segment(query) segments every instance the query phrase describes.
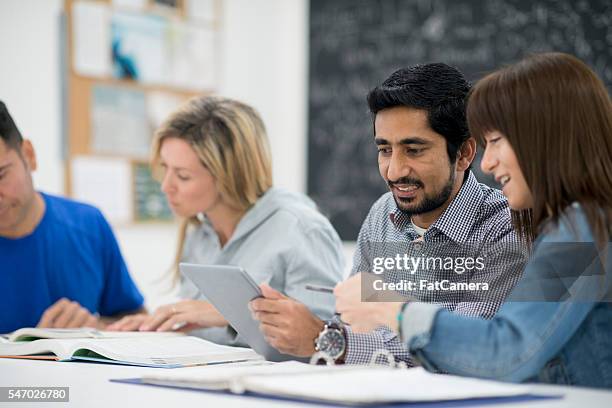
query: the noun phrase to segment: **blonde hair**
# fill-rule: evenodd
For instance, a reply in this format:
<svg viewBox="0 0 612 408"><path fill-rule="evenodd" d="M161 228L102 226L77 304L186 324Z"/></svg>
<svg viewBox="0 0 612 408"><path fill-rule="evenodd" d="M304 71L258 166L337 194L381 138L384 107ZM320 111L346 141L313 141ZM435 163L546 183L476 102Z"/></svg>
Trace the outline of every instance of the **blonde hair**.
<svg viewBox="0 0 612 408"><path fill-rule="evenodd" d="M272 186L272 169L270 149L264 124L259 115L252 107L238 101L227 98L208 96L193 97L170 115L154 134L152 165L154 172L160 169L160 150L165 139L176 138L186 141L193 149L202 163L215 179L222 199L238 211L245 212ZM177 251L173 267L174 272L173 283L179 282L178 264L181 260L185 239L189 226L200 223L196 216L181 221Z"/></svg>

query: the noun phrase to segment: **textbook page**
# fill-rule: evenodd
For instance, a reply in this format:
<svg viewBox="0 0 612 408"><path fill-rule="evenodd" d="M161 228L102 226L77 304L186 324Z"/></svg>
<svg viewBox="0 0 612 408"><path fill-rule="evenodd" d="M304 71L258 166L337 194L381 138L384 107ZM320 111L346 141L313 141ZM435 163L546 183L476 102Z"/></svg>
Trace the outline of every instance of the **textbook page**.
<svg viewBox="0 0 612 408"><path fill-rule="evenodd" d="M48 339L40 339L40 340L20 342L12 342L10 341L0 342L0 358L26 358L52 360L65 360L70 358L70 349L77 340L71 339L60 340Z"/></svg>
<svg viewBox="0 0 612 408"><path fill-rule="evenodd" d="M66 328L21 328L7 335L8 341L30 341L40 339L54 339L87 338L120 338L143 337L155 337L153 338L183 336L186 334L179 332L151 332L129 331L124 332L120 331L104 331L86 327L84 328L76 328L72 329Z"/></svg>
<svg viewBox="0 0 612 408"><path fill-rule="evenodd" d="M79 340L71 349L72 359L104 361L104 358L122 363L158 367L182 367L196 365L223 363L233 361L257 360L262 358L251 349L220 345L195 337L185 336L179 337L151 338L147 337L139 338L116 338Z"/></svg>

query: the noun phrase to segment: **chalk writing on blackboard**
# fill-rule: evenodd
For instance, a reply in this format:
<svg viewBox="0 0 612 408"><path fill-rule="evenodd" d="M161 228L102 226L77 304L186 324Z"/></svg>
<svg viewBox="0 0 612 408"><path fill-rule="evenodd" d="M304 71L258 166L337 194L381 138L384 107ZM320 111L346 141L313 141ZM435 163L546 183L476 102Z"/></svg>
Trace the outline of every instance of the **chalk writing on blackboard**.
<svg viewBox="0 0 612 408"><path fill-rule="evenodd" d="M443 62L459 67L472 82L501 65L513 62L532 52L551 51L569 52L587 62L600 76L610 89L612 82L612 3L607 0L475 0L468 1L438 0L310 0L309 119L308 192L330 218L344 240L355 240L360 226L370 207L386 188L378 172L371 120L365 100L367 92L398 68L423 62ZM478 177L485 181L476 162L473 167Z"/></svg>

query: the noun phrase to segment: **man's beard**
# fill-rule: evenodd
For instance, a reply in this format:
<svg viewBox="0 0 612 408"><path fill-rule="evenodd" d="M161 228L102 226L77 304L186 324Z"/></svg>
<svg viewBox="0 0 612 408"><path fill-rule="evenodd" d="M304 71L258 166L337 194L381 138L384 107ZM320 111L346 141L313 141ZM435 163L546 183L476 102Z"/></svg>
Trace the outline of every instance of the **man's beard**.
<svg viewBox="0 0 612 408"><path fill-rule="evenodd" d="M442 206L449 198L452 193L456 175L451 167L449 178L443 188L433 196L425 196L421 203L415 207L408 209L402 207L406 204L393 195L397 207L400 211L408 216L416 215L430 212ZM423 188L424 186L420 180L406 177L392 183L389 183L390 187L393 184L416 184Z"/></svg>

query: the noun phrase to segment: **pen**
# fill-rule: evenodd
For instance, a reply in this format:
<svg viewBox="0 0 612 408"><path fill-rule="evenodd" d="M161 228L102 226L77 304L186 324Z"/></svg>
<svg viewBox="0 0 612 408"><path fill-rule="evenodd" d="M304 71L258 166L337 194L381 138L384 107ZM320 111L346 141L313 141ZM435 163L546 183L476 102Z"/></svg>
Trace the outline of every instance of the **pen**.
<svg viewBox="0 0 612 408"><path fill-rule="evenodd" d="M333 293L334 288L332 287L327 287L315 285L306 284L308 285L305 285L305 289L318 292L327 293Z"/></svg>

